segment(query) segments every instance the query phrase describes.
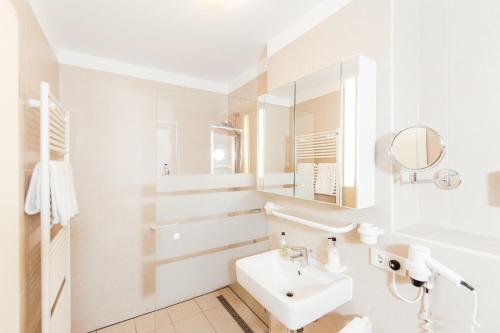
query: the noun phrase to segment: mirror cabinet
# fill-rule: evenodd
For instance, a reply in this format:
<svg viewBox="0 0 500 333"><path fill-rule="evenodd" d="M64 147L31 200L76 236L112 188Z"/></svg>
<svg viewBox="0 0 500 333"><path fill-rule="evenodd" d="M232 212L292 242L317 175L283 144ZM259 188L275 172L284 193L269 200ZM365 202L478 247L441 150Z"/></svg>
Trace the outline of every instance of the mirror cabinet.
<svg viewBox="0 0 500 333"><path fill-rule="evenodd" d="M376 84L375 61L360 55L325 68L286 85L273 90L259 97L258 104L257 181L258 189L265 192L326 203L349 208L366 208L374 205L375 169Z"/></svg>

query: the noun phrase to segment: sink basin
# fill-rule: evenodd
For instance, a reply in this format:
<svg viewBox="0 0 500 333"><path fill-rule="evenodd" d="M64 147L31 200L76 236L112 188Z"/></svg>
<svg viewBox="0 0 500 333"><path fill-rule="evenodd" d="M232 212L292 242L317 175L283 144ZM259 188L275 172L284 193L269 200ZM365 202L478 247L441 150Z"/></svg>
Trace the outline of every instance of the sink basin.
<svg viewBox="0 0 500 333"><path fill-rule="evenodd" d="M353 280L345 274L333 274L325 270L319 265L315 264L305 267L296 262L291 262L288 257L284 258L280 256L278 250L273 250L238 260L236 264L237 281L274 316L289 329L296 330L318 319L352 299Z"/></svg>

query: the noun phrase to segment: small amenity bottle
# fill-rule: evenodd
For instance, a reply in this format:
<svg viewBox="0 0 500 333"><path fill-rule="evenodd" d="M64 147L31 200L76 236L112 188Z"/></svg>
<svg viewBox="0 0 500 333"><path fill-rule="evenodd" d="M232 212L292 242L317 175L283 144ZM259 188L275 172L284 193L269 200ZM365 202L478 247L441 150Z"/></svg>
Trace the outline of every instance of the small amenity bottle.
<svg viewBox="0 0 500 333"><path fill-rule="evenodd" d="M280 248L280 256L285 257L289 256L288 255L288 246L285 235L285 232L283 232L281 233Z"/></svg>
<svg viewBox="0 0 500 333"><path fill-rule="evenodd" d="M336 237L331 237L327 239L332 241L330 243L329 241L328 250L328 261L325 267L327 270L333 273L340 273L344 272L347 268L345 266L341 265L339 252L338 251L336 247Z"/></svg>
<svg viewBox="0 0 500 333"><path fill-rule="evenodd" d="M170 169L169 171L168 163L165 163L163 167L163 176L171 175L170 174Z"/></svg>

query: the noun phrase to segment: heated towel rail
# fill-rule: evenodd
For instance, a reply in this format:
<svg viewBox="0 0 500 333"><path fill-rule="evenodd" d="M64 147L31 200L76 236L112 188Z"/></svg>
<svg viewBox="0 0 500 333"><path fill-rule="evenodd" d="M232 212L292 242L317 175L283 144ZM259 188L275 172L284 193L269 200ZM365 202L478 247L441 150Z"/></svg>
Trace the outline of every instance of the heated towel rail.
<svg viewBox="0 0 500 333"><path fill-rule="evenodd" d="M40 179L40 222L41 238L40 242L41 254L41 333L66 333L71 332L71 310L70 305L71 301L70 246L70 225L62 226L55 235L50 235L56 233L52 229L49 174L49 160L63 160L69 163L70 155L70 121L69 112L65 111L50 91L49 83L41 82L40 87L40 100L28 100L29 108L39 109L40 125L40 159L39 163Z"/></svg>
<svg viewBox="0 0 500 333"><path fill-rule="evenodd" d="M338 130L329 130L331 131L326 131L307 134L297 135L296 140L296 159L336 159L337 153L337 148Z"/></svg>

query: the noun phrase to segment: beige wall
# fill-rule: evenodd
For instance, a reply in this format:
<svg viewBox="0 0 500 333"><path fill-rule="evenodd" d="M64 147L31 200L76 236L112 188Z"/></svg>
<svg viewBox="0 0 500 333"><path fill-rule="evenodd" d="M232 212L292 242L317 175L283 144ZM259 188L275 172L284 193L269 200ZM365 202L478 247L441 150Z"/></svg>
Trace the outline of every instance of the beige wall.
<svg viewBox="0 0 500 333"><path fill-rule="evenodd" d="M20 127L20 121L18 106L19 46L18 23L16 13L10 1L0 0L0 20L2 27L0 31L0 39L2 43L2 54L0 58L0 88L2 92L0 100L0 109L2 113L2 119L0 123L0 148L2 152L2 163L0 177L0 274L1 295L0 300L0 332L21 332L21 309L23 290L21 285L22 265L24 261L21 257L22 252L20 248L23 231L21 213L19 208L22 202L20 185L22 184L20 165L20 152L21 148L19 131Z"/></svg>
<svg viewBox="0 0 500 333"><path fill-rule="evenodd" d="M21 215L19 228L20 232L20 255L21 265L20 269L21 311L21 332L38 332L40 323L40 266L39 241L39 224L38 215L32 217L23 214L25 192L33 167L39 159L39 146L38 111L30 109L25 106L25 100L32 98L39 99L39 85L41 81L47 81L51 86L51 90L57 97L58 93L58 65L54 55L27 1L23 0L12 0L11 2L15 8L19 25L19 112L20 160L19 168L20 176L20 200L19 211Z"/></svg>
<svg viewBox="0 0 500 333"><path fill-rule="evenodd" d="M249 116L249 136L248 155L247 172L255 173L257 168L257 106L257 97L265 93L267 89L267 73L263 73L256 78L229 94L228 106L230 119L238 128L243 128L243 121L245 116ZM233 117L236 113L239 117Z"/></svg>
<svg viewBox="0 0 500 333"><path fill-rule="evenodd" d="M297 124L297 134L307 134L338 129L340 126L340 119L341 115L340 111L341 101L340 91L335 91L322 96L305 101L300 103L295 106L296 112L302 112L311 114L313 119L312 124L306 124L305 128L300 128L300 123Z"/></svg>
<svg viewBox="0 0 500 333"><path fill-rule="evenodd" d="M85 332L155 310L155 234L150 228L155 222L155 190L156 126L157 114L164 110L187 112L191 110L207 110L227 106L227 96L70 66L62 65L60 69L61 103L71 112L72 126L72 157L80 213L72 222L72 294L73 332ZM199 149L194 143L188 149Z"/></svg>
<svg viewBox="0 0 500 333"><path fill-rule="evenodd" d="M388 232L379 246L406 256L405 245L412 242L410 238L399 237L390 234L394 218L416 220L419 214L412 188L403 189L392 185L391 166L386 151L393 128L393 118L395 114L406 115L405 122L419 119L415 109L408 102L415 102L411 89L405 89L405 78L411 73L413 53L403 54L397 50L397 65L403 65L399 82L402 86L395 90L396 95L391 95L391 40L393 32L391 28L391 13L395 7L412 5L407 1L392 8L393 1L353 0L349 5L271 58L268 76L270 89L274 88L357 53L362 53L377 61L377 142L376 205L372 208L361 210L349 210L280 197L271 197L285 206L312 216L317 216L335 222L369 222L376 223ZM361 244L356 236L341 237L338 243L342 259L349 268L349 274L354 278L354 297L352 301L314 325L318 332L331 332L341 322L358 315L367 315L374 322L374 333L420 333L419 305L408 305L397 300L389 290L387 273L368 265L368 247ZM435 256L460 272L478 288L479 300L479 317L483 325L481 332L496 332L500 324L500 319L497 314L500 296L500 287L494 282L500 278L500 266L497 260L429 243ZM449 282L438 279L437 286L432 295L431 308L436 330L445 333L467 332L471 323L472 299L470 293L452 286ZM274 219L270 226L270 235L276 248L279 232L286 231L291 245L306 245L312 248L320 259L325 260L327 235ZM402 292L409 295L415 292L406 281L399 281L403 284ZM391 111L391 98L401 101L400 106L407 108ZM396 21L412 19L408 17L395 16Z"/></svg>

